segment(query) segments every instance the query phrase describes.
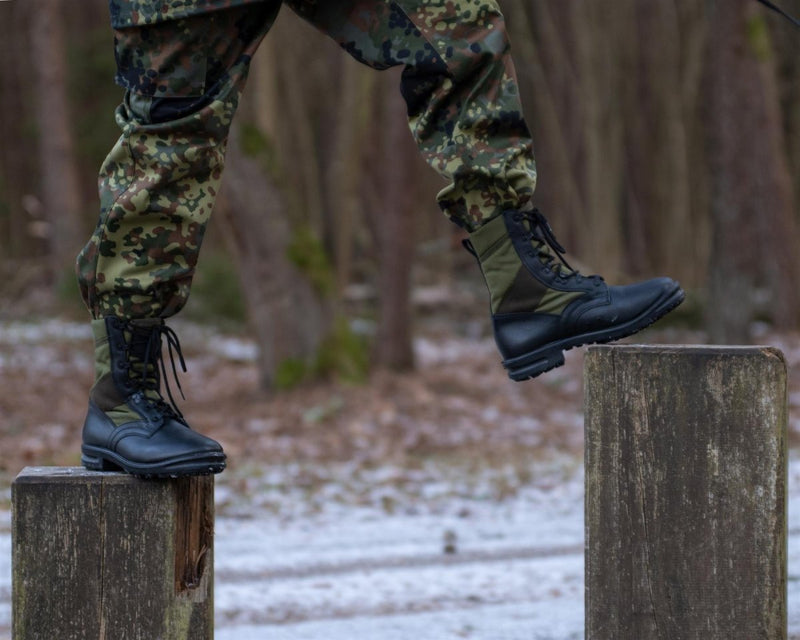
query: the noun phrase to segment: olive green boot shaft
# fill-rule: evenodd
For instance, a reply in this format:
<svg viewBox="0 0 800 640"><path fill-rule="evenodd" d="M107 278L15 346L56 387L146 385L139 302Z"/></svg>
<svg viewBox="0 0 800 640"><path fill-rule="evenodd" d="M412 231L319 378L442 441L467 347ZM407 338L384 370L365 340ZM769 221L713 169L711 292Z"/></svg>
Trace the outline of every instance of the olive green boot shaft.
<svg viewBox="0 0 800 640"><path fill-rule="evenodd" d="M118 426L141 419L140 415L127 404L127 398L114 382L113 369L115 365L119 366L112 354L105 318L92 320L91 324L94 340L95 381L90 393L90 399ZM137 322L144 327L149 325L160 324L159 320L143 320ZM160 398L156 391L149 389L144 394L156 401ZM150 377L154 376L155 363L148 365ZM124 332L125 338L129 344L133 335L129 332ZM151 388L157 382L151 379Z"/></svg>
<svg viewBox="0 0 800 640"><path fill-rule="evenodd" d="M491 220L470 235L470 242L478 260L491 297L491 309L493 315L518 312L552 314L558 315L575 299L583 295L582 291L562 290L548 286L533 274L524 264L510 236L506 223L505 216L501 215ZM530 256L539 256L543 269L549 269L557 274L568 269L563 265L547 266L556 259L543 242L532 237L526 248Z"/></svg>

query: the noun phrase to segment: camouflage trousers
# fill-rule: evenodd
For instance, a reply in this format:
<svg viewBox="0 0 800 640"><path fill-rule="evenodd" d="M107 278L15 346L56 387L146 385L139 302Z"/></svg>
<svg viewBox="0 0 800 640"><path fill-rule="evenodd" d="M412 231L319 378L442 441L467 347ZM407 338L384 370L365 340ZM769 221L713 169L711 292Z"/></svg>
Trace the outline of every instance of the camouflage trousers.
<svg viewBox="0 0 800 640"><path fill-rule="evenodd" d="M167 317L179 311L187 300L205 229L219 188L229 127L246 81L250 59L284 3L278 0L110 0L117 64L117 82L126 88L125 98L114 116L123 133L101 167L99 182L101 210L98 226L77 259L78 279L85 302L95 318L110 315L128 318ZM450 184L437 195L441 209L456 223L471 231L508 208L526 207L533 193L536 176L529 131L524 121L503 18L494 0L287 0L285 4L339 43L352 57L378 70L403 65L401 91L407 105L410 128L422 155Z"/></svg>

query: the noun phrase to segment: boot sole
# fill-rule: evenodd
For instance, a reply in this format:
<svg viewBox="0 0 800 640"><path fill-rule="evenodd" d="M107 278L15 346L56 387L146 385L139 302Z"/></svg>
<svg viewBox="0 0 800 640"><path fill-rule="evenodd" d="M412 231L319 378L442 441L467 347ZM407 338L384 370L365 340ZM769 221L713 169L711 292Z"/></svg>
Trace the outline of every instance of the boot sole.
<svg viewBox="0 0 800 640"><path fill-rule="evenodd" d="M623 324L613 326L607 329L577 335L553 342L525 354L503 362L510 378L515 381L522 381L530 379L563 365L565 361L563 351L589 344L604 344L632 335L648 327L682 303L685 297L683 290L678 287L670 296L659 301L635 318Z"/></svg>
<svg viewBox="0 0 800 640"><path fill-rule="evenodd" d="M188 455L151 464L136 463L108 450L83 444L81 462L86 469L96 471L122 471L141 478L174 478L216 474L222 472L226 466L226 458L225 453Z"/></svg>

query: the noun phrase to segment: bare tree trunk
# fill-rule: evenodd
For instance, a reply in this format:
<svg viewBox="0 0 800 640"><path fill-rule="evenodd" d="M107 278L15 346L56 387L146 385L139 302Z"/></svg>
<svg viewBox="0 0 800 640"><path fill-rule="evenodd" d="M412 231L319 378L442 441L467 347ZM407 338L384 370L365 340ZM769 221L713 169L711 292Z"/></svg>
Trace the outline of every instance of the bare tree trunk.
<svg viewBox="0 0 800 640"><path fill-rule="evenodd" d="M57 281L68 272L72 271L75 257L80 247L80 196L78 175L68 108L66 53L62 18L60 14L61 2L57 0L29 0L32 57L35 61L37 94L36 113L38 128L38 145L41 173L42 202L45 220L49 223L50 263L52 277Z"/></svg>
<svg viewBox="0 0 800 640"><path fill-rule="evenodd" d="M508 0L508 21L516 65L526 111L537 116L529 122L534 137L535 147L546 151L537 158L538 171L541 178L541 187L537 189L536 202L552 220L559 235L571 246L576 240L576 230L584 216L585 207L573 160L574 147L570 142L569 131L573 128L569 110L563 109L565 94L575 91L574 78L568 73L569 68L561 39L550 16L547 3L532 4L522 0ZM553 86L548 76L548 71L561 80ZM537 39L534 26L543 35Z"/></svg>
<svg viewBox="0 0 800 640"><path fill-rule="evenodd" d="M797 235L792 218L793 198L784 152L771 50L764 24L750 12L754 5L746 0L727 0L715 3L711 20L715 27L711 32L708 58L709 112L708 117L712 173L712 216L714 236L710 270L708 329L712 340L718 342L743 342L748 339L749 325L753 318L753 297L755 288L761 278L772 291L771 311L779 324L796 324L798 309L796 241Z"/></svg>
<svg viewBox="0 0 800 640"><path fill-rule="evenodd" d="M621 218L622 182L608 178L622 174L623 160L623 123L618 116L622 75L619 65L619 47L614 45L622 35L617 19L618 7L617 3L571 3L576 39L576 54L583 133L582 140L583 179L586 208L585 229L588 242L584 244L581 254L590 265L596 266L601 273L612 275L620 269L622 258L622 222Z"/></svg>
<svg viewBox="0 0 800 640"><path fill-rule="evenodd" d="M552 208L551 216L556 230L570 248L594 270L613 276L622 265L622 235L621 228L623 181L619 179L623 164L623 126L619 116L622 72L619 68L619 46L615 31L621 31L618 5L574 2L552 3L528 3L521 0L506 0L518 75L523 82L523 96L532 114L531 125L536 144L540 183L536 202Z"/></svg>
<svg viewBox="0 0 800 640"><path fill-rule="evenodd" d="M375 189L370 208L371 224L377 247L378 267L377 279L379 302L379 320L374 351L374 360L377 365L397 370L411 369L414 365L412 338L411 273L415 242L415 221L413 163L417 153L408 129L405 105L396 91L385 82L381 82L376 109L375 127L381 133L374 136L378 158L366 161L379 172L372 176Z"/></svg>
<svg viewBox="0 0 800 640"><path fill-rule="evenodd" d="M800 193L800 109L796 108L800 100L800 60L797 54L798 30L773 14L769 19L779 60L777 64L780 95L787 141L786 145L795 195ZM800 15L800 0L788 0L780 4L793 15Z"/></svg>
<svg viewBox="0 0 800 640"><path fill-rule="evenodd" d="M283 12L280 28L276 27L269 35L273 54L271 63L277 67L277 78L282 112L278 116L277 122L283 137L281 149L289 153L285 158L287 168L292 167L285 176L292 186L289 204L290 213L304 220L316 233L323 234L325 219L325 204L323 200L323 182L321 166L321 144L315 128L319 97L324 96L325 102L332 102L332 92L299 79L298 69L311 63L302 56L307 55L308 45L303 35L308 27L290 12ZM315 70L304 68L304 74L313 79ZM305 43L304 47L297 47L298 40ZM329 62L326 66L330 69L334 65Z"/></svg>
<svg viewBox="0 0 800 640"><path fill-rule="evenodd" d="M32 155L19 148L18 136L20 131L19 117L28 102L23 89L29 77L28 61L29 49L28 8L18 3L6 2L0 4L0 54L3 60L14 60L18 63L0 65L0 138L3 142L0 146L0 255L6 260L22 256L36 255L29 242L25 217L21 212L20 202L27 186L26 179L37 168ZM3 270L3 281L0 291L5 289L7 277Z"/></svg>
<svg viewBox="0 0 800 640"><path fill-rule="evenodd" d="M330 330L331 316L329 304L323 294L315 289L309 279L288 257L291 232L284 199L272 176L265 172L258 158L244 155L238 139L239 127L235 125L231 133L227 155L224 193L227 207L219 207L219 214L224 216L232 252L235 257L249 311L249 316L260 352L258 362L262 385L266 390L274 387L279 369L289 363L308 368L313 366L320 344Z"/></svg>
<svg viewBox="0 0 800 640"><path fill-rule="evenodd" d="M333 145L333 151L327 171L327 190L330 209L336 222L332 230L336 272L337 290L340 294L350 281L354 249L355 228L359 221L359 196L362 173L358 160L360 156L369 117L370 104L374 99L374 86L376 75L373 71L359 65L355 61L345 60L342 66L341 91L337 99L337 128Z"/></svg>
<svg viewBox="0 0 800 640"><path fill-rule="evenodd" d="M638 271L652 273L657 265L679 279L690 275L697 249L696 242L705 234L698 233L700 225L692 222L687 123L684 103L682 58L692 53L672 45L681 41L680 24L674 3L636 0L631 7L631 32L639 36L627 39L626 44L630 50L626 67L628 79L624 84L629 90L624 101L627 157L627 180L630 193L628 219L631 227L638 230L635 243L628 245Z"/></svg>

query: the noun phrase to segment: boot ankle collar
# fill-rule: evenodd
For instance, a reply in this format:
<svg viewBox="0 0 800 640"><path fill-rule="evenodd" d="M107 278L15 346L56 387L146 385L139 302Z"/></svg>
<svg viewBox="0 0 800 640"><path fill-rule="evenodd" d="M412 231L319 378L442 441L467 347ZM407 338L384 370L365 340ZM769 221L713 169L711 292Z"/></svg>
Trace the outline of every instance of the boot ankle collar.
<svg viewBox="0 0 800 640"><path fill-rule="evenodd" d="M502 214L495 217L484 223L477 229L470 234L470 241L476 254L479 259L489 253L504 240L508 239L509 235L508 226L506 221L507 217L513 215L515 211L507 211Z"/></svg>

